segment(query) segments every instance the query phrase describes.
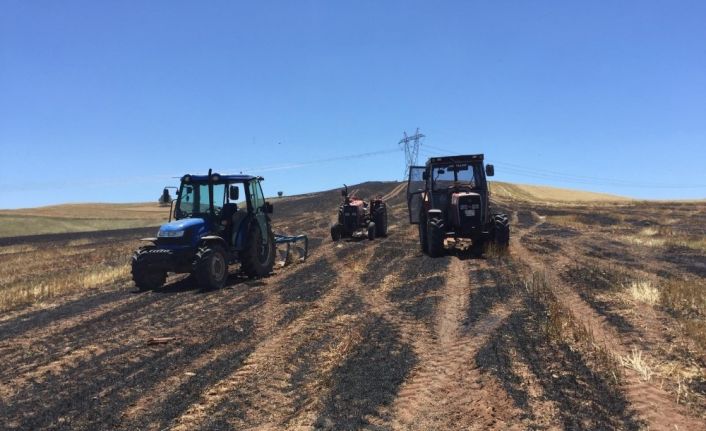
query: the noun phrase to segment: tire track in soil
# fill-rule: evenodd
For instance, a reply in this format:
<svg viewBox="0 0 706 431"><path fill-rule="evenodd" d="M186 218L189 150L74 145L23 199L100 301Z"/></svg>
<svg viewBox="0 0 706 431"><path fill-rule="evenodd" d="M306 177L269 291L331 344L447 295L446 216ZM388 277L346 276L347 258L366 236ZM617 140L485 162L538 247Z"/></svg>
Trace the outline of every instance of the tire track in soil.
<svg viewBox="0 0 706 431"><path fill-rule="evenodd" d="M468 263L452 257L447 272L448 278L441 292L442 299L435 317L435 326L431 333L419 333L419 328L413 328L413 340L420 362L401 389L393 407L394 415L393 426L398 429L485 429L489 427L508 428L517 414L511 401L503 395L502 388L482 374L474 362L474 358L489 336L499 327L509 314L514 302L500 302L476 320L472 326L465 327L471 291ZM486 263L473 263L474 271Z"/></svg>
<svg viewBox="0 0 706 431"><path fill-rule="evenodd" d="M199 401L198 397L218 383L220 379L225 379L232 375L256 349L261 347L261 342L249 340L243 343L210 350L195 358L188 368L199 370L188 378L181 374L176 374L160 383L151 393L144 394L142 398L129 407L123 414L129 429L144 427L145 417L151 418L149 423L159 423L160 427L150 427L156 429L162 429L176 417L183 415L185 411ZM280 316L285 313L289 302L283 292L290 284L299 282L313 291L321 293L324 289L314 290L315 277L330 274L332 270L327 267L332 251L324 247L317 247L305 264L299 266L293 271L284 271L284 275L270 277L266 289L262 294L266 298L261 307L255 310L256 315L251 317L255 322L255 338L261 339L279 329L284 329L289 322L283 325ZM173 412L166 421L162 418L152 418L153 412L167 409ZM184 398L170 391L175 386L192 395ZM218 365L216 373L218 379L212 378L214 364ZM245 353L239 355L233 360L233 350ZM174 403L181 406L177 409L173 408ZM318 296L308 299L315 300ZM203 375L210 376L204 379Z"/></svg>
<svg viewBox="0 0 706 431"><path fill-rule="evenodd" d="M4 389L11 390L15 401L9 400L11 406L53 386L58 388L68 383L78 391L88 392L96 390L90 373L96 373L99 366L98 381L102 381L102 373L113 378L129 369L135 369L138 374L146 374L147 381L140 385L161 385L152 378L163 372L156 370L149 371L133 367L159 363L149 358L157 354L157 358L177 357L184 361L181 345L185 345L189 354L198 353L199 345L212 334L230 330L222 324L228 325L233 315L237 316L250 308L259 306L264 296L260 289L264 285L259 280L236 285L236 294L231 296L233 286L202 296L194 296L188 290L184 292L154 292L138 296L150 307L143 307L109 310L112 318L104 316L83 321L58 343L55 338L56 354L43 356L48 366L40 366L39 372L17 372L11 385L3 383ZM154 348L144 348L145 341L156 333L161 336L177 335L180 341L160 353L149 353ZM55 389L54 399L59 403L69 406L81 401L69 394ZM106 391L129 391L125 379L116 381L118 386L108 385ZM283 271L267 279L271 282L287 280L292 272ZM179 370L165 370L164 379L170 380L170 374ZM45 414L51 413L51 406L45 404ZM120 403L116 402L115 409L120 410ZM134 397L128 394L125 399ZM268 298L276 296L269 293ZM263 289L268 289L266 282Z"/></svg>
<svg viewBox="0 0 706 431"><path fill-rule="evenodd" d="M353 280L354 271L348 269L346 260L361 258L366 252L371 255L367 247L356 247L347 259L328 262L338 275L335 280L330 281L331 289L288 325L280 330L271 324L259 336L266 337L247 358L242 366L216 384L202 391L200 398L172 424L177 431L213 426L250 427L256 424L264 429L278 429L284 421L295 414L295 388L290 384L292 375L296 370L293 363L286 360L289 355L319 330L329 333L342 333L349 323L344 320L329 320L324 317L332 314L344 298ZM271 308L265 321L273 322L273 316L281 316L286 310ZM226 419L221 412L230 408L239 408L238 414ZM326 259L334 259L336 243L326 247ZM351 243L345 245L356 246L361 244ZM283 289L292 289L290 285Z"/></svg>
<svg viewBox="0 0 706 431"><path fill-rule="evenodd" d="M145 341L155 335L166 336L172 335L173 327L188 327L195 317L203 313L205 308L216 306L223 308L238 307L242 300L248 303L248 298L260 295L251 290L244 290L231 297L219 301L214 297L210 298L199 308L195 307L184 294L171 296L156 293L150 296L144 295L135 301L130 301L111 309L102 310L86 319L78 319L75 326L71 326L58 333L52 333L50 339L45 337L41 340L25 340L31 345L31 349L19 353L23 356L5 364L12 366L7 375L17 376L4 385L6 389L12 388L13 394L5 393L6 397L21 392L28 382L40 383L51 376L58 376L80 370L83 363L103 360L126 346L133 346L123 353L130 354L130 350L138 349ZM171 318L168 323L154 318L163 314L167 308Z"/></svg>
<svg viewBox="0 0 706 431"><path fill-rule="evenodd" d="M597 342L601 343L613 354L626 357L631 351L623 335L614 329L604 316L600 315L582 298L578 292L568 285L557 275L561 268L566 268L576 261L580 261L582 256L570 247L564 247L561 254L552 256L550 263L530 252L522 243L521 238L513 239L513 244L519 252L517 253L521 260L535 270L544 272L549 279L550 284L565 307L570 310L578 321L591 330ZM706 425L700 420L689 416L684 409L673 401L673 397L667 391L641 379L637 372L628 368L623 368L623 392L640 417L646 420L650 429L706 430ZM535 233L544 223L540 222L528 227L522 236ZM551 272L544 269L551 266ZM570 237L564 241L572 241Z"/></svg>
<svg viewBox="0 0 706 431"><path fill-rule="evenodd" d="M18 377L3 382L0 392L8 396L21 390L27 381L41 381L48 370L56 375L76 368L78 359L84 362L84 355L99 358L126 343L134 344L135 339L152 337L156 332L163 336L174 327L185 326L211 308L218 309L226 308L240 300L245 293L263 283L259 281L238 279L234 275L225 290L201 295L195 286L187 279L179 277L160 290L138 294L125 290L125 284L99 295L91 295L87 298L74 300L51 309L34 311L16 321L3 322L11 338L4 339L0 349L5 359L0 366L0 370L6 379L13 375ZM270 285L286 279L291 273L289 268L278 272L268 278ZM315 245L307 264L316 264L317 246ZM236 295L223 298L225 293L237 289ZM309 242L317 244L316 237ZM53 317L59 318L55 326ZM169 321L166 327L165 317Z"/></svg>
<svg viewBox="0 0 706 431"><path fill-rule="evenodd" d="M96 323L110 332L107 343L102 341L99 345L92 344L70 349L57 349L54 354L42 355L50 360L44 365L36 363L38 371L33 374L23 373L26 381L35 381L33 376L43 375L43 370L52 370L53 375L74 374L83 365L97 361L102 362L104 366L112 366L101 358L111 357L110 363L114 362L116 353L122 356L129 355L140 345L133 342L127 344L115 338L125 338L121 334L129 333L134 326L146 326L126 315L125 310L141 317L137 320L151 323L151 319L146 319L143 315L164 314L165 308L180 316L195 306L183 295L156 296L152 293L152 297L140 296L141 300L149 307L159 300L168 299L167 303L158 304L158 308L138 310L141 306L134 304L123 304L130 301L130 297L121 304L110 301L107 306L102 306L87 315L85 311L75 316L70 316L68 321L47 334L47 339L68 334L74 339L105 338L101 336L96 337ZM190 367L198 368L209 361L218 362L220 354L226 347L211 351L196 357ZM282 309L275 310L270 307L264 307L265 322L272 322L276 320L268 317L282 315ZM170 382L181 381L180 376L167 376L165 382L159 382L157 392L171 386ZM180 325L187 323L193 313L186 313L185 317L169 323ZM115 342L128 347L119 351ZM275 277L268 279L273 282L282 277ZM220 307L227 306L227 303L219 302ZM119 292L118 296L125 295L125 292ZM122 305L126 305L124 310L120 310ZM212 299L210 305L216 305ZM179 303L178 309L173 307ZM342 258L346 253L340 253ZM118 332L113 331L117 326ZM62 317L68 317L65 313ZM52 358L58 353L58 357Z"/></svg>
<svg viewBox="0 0 706 431"><path fill-rule="evenodd" d="M402 192L402 190L406 188L407 184L408 183L402 182L392 190L381 198L386 202L391 200L397 196Z"/></svg>
<svg viewBox="0 0 706 431"><path fill-rule="evenodd" d="M285 428L308 427L335 429L358 427L375 423L388 424L390 419L383 413L395 397L399 385L415 360L410 343L406 342L414 337L414 333L401 334L399 325L394 324L389 313L394 311L409 321L414 320L389 302L385 281L398 276L407 262L413 248L406 235L396 235L375 241L372 255L365 265L351 264L366 269L357 271L357 279L350 287L346 297L338 307L349 326L343 329L337 329L332 333L321 329L318 335L302 345L303 355L293 355L300 364L293 376L300 376L292 381L297 393L295 398L298 405L293 416L287 419ZM396 220L407 214L402 208L392 207L391 220ZM415 320L416 325L423 330L424 326ZM372 294L377 299L369 299Z"/></svg>

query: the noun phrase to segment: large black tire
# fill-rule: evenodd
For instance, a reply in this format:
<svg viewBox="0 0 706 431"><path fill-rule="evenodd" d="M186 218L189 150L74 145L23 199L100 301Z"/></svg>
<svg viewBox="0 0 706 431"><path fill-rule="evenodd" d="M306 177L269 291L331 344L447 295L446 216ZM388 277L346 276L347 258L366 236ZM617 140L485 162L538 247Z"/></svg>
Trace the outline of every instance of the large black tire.
<svg viewBox="0 0 706 431"><path fill-rule="evenodd" d="M493 239L494 243L499 249L503 250L509 248L510 233L509 220L507 214L493 214L493 221L494 225L493 230Z"/></svg>
<svg viewBox="0 0 706 431"><path fill-rule="evenodd" d="M331 227L331 237L334 242L338 241L341 239L342 235L342 227L338 222Z"/></svg>
<svg viewBox="0 0 706 431"><path fill-rule="evenodd" d="M444 239L445 233L443 220L439 218L433 218L428 220L427 227L428 255L431 257L438 257L443 255L444 251Z"/></svg>
<svg viewBox="0 0 706 431"><path fill-rule="evenodd" d="M203 289L219 289L225 286L228 276L228 263L225 250L220 246L216 244L205 244L199 248L196 254L195 261L194 275L199 286Z"/></svg>
<svg viewBox="0 0 706 431"><path fill-rule="evenodd" d="M376 225L374 222L370 222L368 225L367 232L367 236L369 240L374 240L376 236L377 228L376 230Z"/></svg>
<svg viewBox="0 0 706 431"><path fill-rule="evenodd" d="M249 277L263 277L269 275L272 271L274 264L276 251L275 248L274 235L268 225L268 239L267 244L263 244L259 223L253 221L249 229L245 248L241 254L241 266L244 273Z"/></svg>
<svg viewBox="0 0 706 431"><path fill-rule="evenodd" d="M137 288L141 291L157 289L164 285L167 275L166 271L155 271L154 269L150 269L146 261L150 250L155 247L141 247L133 254L131 262L131 268L132 278Z"/></svg>
<svg viewBox="0 0 706 431"><path fill-rule="evenodd" d="M376 226L376 237L386 237L387 235L388 221L386 204L382 203L374 213L373 220Z"/></svg>
<svg viewBox="0 0 706 431"><path fill-rule="evenodd" d="M420 215L418 226L419 237L420 247L422 253L428 253L427 227L426 218Z"/></svg>

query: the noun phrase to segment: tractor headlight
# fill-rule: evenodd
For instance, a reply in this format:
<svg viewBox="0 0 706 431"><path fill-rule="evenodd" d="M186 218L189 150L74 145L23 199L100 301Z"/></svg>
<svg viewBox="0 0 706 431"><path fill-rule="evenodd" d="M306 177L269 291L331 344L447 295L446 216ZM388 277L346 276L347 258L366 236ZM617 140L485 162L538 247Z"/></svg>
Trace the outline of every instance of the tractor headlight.
<svg viewBox="0 0 706 431"><path fill-rule="evenodd" d="M158 233L158 237L167 238L172 238L183 237L184 235L185 230L174 231L170 231L160 230Z"/></svg>

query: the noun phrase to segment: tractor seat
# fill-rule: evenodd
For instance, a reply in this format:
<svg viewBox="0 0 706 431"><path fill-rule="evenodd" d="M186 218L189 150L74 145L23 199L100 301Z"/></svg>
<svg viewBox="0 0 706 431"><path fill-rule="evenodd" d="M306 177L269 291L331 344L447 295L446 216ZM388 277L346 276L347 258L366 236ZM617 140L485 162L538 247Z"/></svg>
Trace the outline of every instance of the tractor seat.
<svg viewBox="0 0 706 431"><path fill-rule="evenodd" d="M247 211L236 211L231 218L231 224L229 233L231 241L231 245L234 246L236 245L237 236L240 230L241 226L248 215Z"/></svg>
<svg viewBox="0 0 706 431"><path fill-rule="evenodd" d="M231 245L235 244L236 237L243 219L247 217L247 212L238 209L237 203L226 203L222 208L220 215L222 221L228 221L223 237L231 239Z"/></svg>
<svg viewBox="0 0 706 431"><path fill-rule="evenodd" d="M237 204L235 203L225 203L222 208L220 213L222 221L223 220L230 220L233 216L238 210Z"/></svg>

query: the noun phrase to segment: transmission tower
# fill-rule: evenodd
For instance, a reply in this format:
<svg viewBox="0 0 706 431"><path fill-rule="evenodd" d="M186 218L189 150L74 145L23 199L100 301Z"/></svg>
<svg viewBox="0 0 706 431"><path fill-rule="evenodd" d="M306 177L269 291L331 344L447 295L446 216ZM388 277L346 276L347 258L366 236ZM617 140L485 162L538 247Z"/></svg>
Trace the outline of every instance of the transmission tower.
<svg viewBox="0 0 706 431"><path fill-rule="evenodd" d="M426 136L419 132L419 128L417 128L414 135L410 136L407 135L406 131L404 132L403 137L397 144L403 147L405 153L406 165L404 174L403 179L407 179L410 166L415 166L417 163L418 153L420 144L420 140Z"/></svg>

